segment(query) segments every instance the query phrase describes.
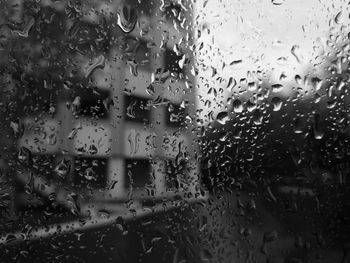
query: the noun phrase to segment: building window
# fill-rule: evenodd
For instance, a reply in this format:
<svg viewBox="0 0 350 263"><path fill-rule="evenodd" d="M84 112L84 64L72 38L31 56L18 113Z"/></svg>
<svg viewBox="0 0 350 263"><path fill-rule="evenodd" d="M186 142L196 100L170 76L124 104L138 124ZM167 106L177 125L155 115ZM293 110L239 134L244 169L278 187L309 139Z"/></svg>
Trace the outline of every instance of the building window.
<svg viewBox="0 0 350 263"><path fill-rule="evenodd" d="M150 174L151 174L151 167L150 160L148 159L126 159L125 162L125 183L126 181L125 187L126 189L130 189L131 185L133 190L143 190L147 184L151 184L152 182Z"/></svg>
<svg viewBox="0 0 350 263"><path fill-rule="evenodd" d="M185 120L185 109L180 107L180 105L174 104L169 103L167 107L166 114L166 121L168 126L178 126L176 127L183 125L183 124Z"/></svg>
<svg viewBox="0 0 350 263"><path fill-rule="evenodd" d="M74 167L73 185L78 188L87 189L85 188L95 189L104 188L106 185L107 177L106 179L107 169L107 158L98 158L80 157L75 158Z"/></svg>
<svg viewBox="0 0 350 263"><path fill-rule="evenodd" d="M171 72L176 73L178 74L183 73L183 69L180 67L179 63L182 58L182 55L178 55L173 51L169 49L166 49L165 56L165 68Z"/></svg>
<svg viewBox="0 0 350 263"><path fill-rule="evenodd" d="M84 117L92 117L97 119L106 118L108 117L109 109L110 105L110 91L101 90L95 91L90 90L84 92L79 96L75 97L73 101L73 107L76 108L72 110L79 116Z"/></svg>

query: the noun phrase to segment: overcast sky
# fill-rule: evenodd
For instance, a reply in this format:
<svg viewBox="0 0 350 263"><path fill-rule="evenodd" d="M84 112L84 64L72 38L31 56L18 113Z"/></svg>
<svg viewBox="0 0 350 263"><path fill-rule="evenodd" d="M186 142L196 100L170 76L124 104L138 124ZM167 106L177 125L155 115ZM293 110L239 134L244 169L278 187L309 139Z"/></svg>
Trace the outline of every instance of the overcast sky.
<svg viewBox="0 0 350 263"><path fill-rule="evenodd" d="M247 71L262 70L271 74L271 79L277 81L282 72L286 74L286 82L294 80L294 75L302 72L313 63L325 44L332 26L337 32L339 24L349 26L348 2L339 0L334 1L326 0L276 0L275 4L270 0L197 0L196 13L198 27L207 28L211 31L203 30L198 42L205 45L197 57L199 63L203 63L206 67L199 66L200 76L204 81L199 80L200 87L199 92L200 98L199 107L204 109L202 116L205 120L204 115L208 113L203 104L208 97L212 102L211 109L215 108L216 114L224 108L219 105L228 95L225 91L221 99L217 97L216 101L207 94L208 88L204 88L204 83L217 87L226 87L226 83L219 83L213 79L211 66L217 69L218 75L227 80L230 76L238 80L247 77ZM291 53L292 46L298 46L297 50L300 61ZM343 12L338 17L341 23L335 24L334 19L341 10ZM233 66L228 66L232 61L243 60L240 64ZM223 63L227 64L222 70ZM278 59L283 56L284 60Z"/></svg>

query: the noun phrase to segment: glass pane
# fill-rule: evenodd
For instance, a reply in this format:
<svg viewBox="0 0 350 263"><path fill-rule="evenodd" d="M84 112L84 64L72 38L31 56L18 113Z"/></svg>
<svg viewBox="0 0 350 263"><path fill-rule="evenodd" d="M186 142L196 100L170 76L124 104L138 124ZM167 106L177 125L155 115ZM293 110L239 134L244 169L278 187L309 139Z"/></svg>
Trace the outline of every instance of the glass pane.
<svg viewBox="0 0 350 263"><path fill-rule="evenodd" d="M309 0L234 1L228 0L127 0L95 1L10 0L1 2L0 29L0 112L1 123L0 170L0 232L1 262L295 262L348 262L350 245L349 198L349 84L349 24L348 3L343 1Z"/></svg>

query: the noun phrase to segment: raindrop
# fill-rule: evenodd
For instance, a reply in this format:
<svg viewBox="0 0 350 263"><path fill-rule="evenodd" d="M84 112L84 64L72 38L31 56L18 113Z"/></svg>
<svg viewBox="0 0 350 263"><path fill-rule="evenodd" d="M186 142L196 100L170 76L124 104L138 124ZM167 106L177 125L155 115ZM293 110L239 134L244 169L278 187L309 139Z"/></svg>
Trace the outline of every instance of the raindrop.
<svg viewBox="0 0 350 263"><path fill-rule="evenodd" d="M88 180L94 180L96 176L96 174L92 168L90 167L89 167L85 170L84 177Z"/></svg>
<svg viewBox="0 0 350 263"><path fill-rule="evenodd" d="M74 193L72 193L68 195L66 199L69 206L70 207L70 211L75 215L79 215L80 213L80 204L78 199L78 195Z"/></svg>
<svg viewBox="0 0 350 263"><path fill-rule="evenodd" d="M257 107L257 105L250 100L248 100L246 104L247 110L250 112L254 111Z"/></svg>
<svg viewBox="0 0 350 263"><path fill-rule="evenodd" d="M274 84L270 87L272 87L272 92L279 92L283 90L284 86L281 84Z"/></svg>
<svg viewBox="0 0 350 263"><path fill-rule="evenodd" d="M340 11L336 16L334 20L335 22L335 23L339 24L342 22L340 21L342 18L342 11Z"/></svg>
<svg viewBox="0 0 350 263"><path fill-rule="evenodd" d="M150 85L146 87L146 91L149 95L153 96L155 94L155 90L153 85L151 83Z"/></svg>
<svg viewBox="0 0 350 263"><path fill-rule="evenodd" d="M31 159L31 154L30 150L25 147L21 147L18 154L18 159L20 163L25 164L29 164L29 163Z"/></svg>
<svg viewBox="0 0 350 263"><path fill-rule="evenodd" d="M137 22L137 14L135 8L132 7L128 5L124 5L120 14L118 11L117 16L117 23L121 30L125 33L129 33L134 30L135 27Z"/></svg>
<svg viewBox="0 0 350 263"><path fill-rule="evenodd" d="M132 101L128 106L126 110L126 115L131 118L135 118L135 111L136 101Z"/></svg>
<svg viewBox="0 0 350 263"><path fill-rule="evenodd" d="M253 113L253 120L255 125L259 125L262 124L263 116L260 110L258 109L256 109Z"/></svg>
<svg viewBox="0 0 350 263"><path fill-rule="evenodd" d="M314 123L313 127L314 135L315 139L322 139L324 135L323 125L321 123L321 116L319 114L315 114L314 119Z"/></svg>
<svg viewBox="0 0 350 263"><path fill-rule="evenodd" d="M281 5L286 1L284 0L271 0L272 4L275 5Z"/></svg>
<svg viewBox="0 0 350 263"><path fill-rule="evenodd" d="M227 111L222 111L224 112L220 112L217 116L216 120L222 125L226 124L229 119L229 117Z"/></svg>
<svg viewBox="0 0 350 263"><path fill-rule="evenodd" d="M243 105L241 101L242 100L237 99L232 102L233 107L233 111L236 113L242 113L243 111Z"/></svg>
<svg viewBox="0 0 350 263"><path fill-rule="evenodd" d="M303 125L300 117L297 117L294 122L293 124L294 128L293 126L294 130L294 133L298 134L303 132Z"/></svg>
<svg viewBox="0 0 350 263"><path fill-rule="evenodd" d="M98 151L97 147L93 144L92 143L89 147L89 148L88 152L92 155L94 155L98 153Z"/></svg>
<svg viewBox="0 0 350 263"><path fill-rule="evenodd" d="M303 84L302 83L302 79L300 75L295 75L295 82L299 85Z"/></svg>
<svg viewBox="0 0 350 263"><path fill-rule="evenodd" d="M73 114L75 114L79 113L81 105L81 98L78 96L77 96L72 103L73 108L72 106L72 108Z"/></svg>
<svg viewBox="0 0 350 263"><path fill-rule="evenodd" d="M293 45L291 49L291 52L292 54L296 59L300 64L301 62L300 46L298 45Z"/></svg>
<svg viewBox="0 0 350 263"><path fill-rule="evenodd" d="M227 85L227 90L230 92L232 92L233 88L237 85L237 81L232 77L230 77Z"/></svg>
<svg viewBox="0 0 350 263"><path fill-rule="evenodd" d="M130 69L130 73L134 76L137 77L138 75L138 64L136 60L134 59L128 59L126 62Z"/></svg>
<svg viewBox="0 0 350 263"><path fill-rule="evenodd" d="M85 78L88 78L93 72L95 70L99 68L103 69L105 66L105 57L103 55L99 55L101 56L97 57L93 63L87 67L85 75Z"/></svg>
<svg viewBox="0 0 350 263"><path fill-rule="evenodd" d="M14 30L13 32L17 33L19 36L24 37L25 37L25 38L29 36L29 32L30 30L33 26L35 22L35 20L32 16L27 22L27 23L22 30Z"/></svg>
<svg viewBox="0 0 350 263"><path fill-rule="evenodd" d="M68 173L70 172L71 166L71 162L70 160L62 159L57 165L54 170L60 177L65 178Z"/></svg>
<svg viewBox="0 0 350 263"><path fill-rule="evenodd" d="M29 179L25 186L24 187L25 192L28 194L29 194L33 193L34 187L34 178L33 173L30 173L29 175Z"/></svg>
<svg viewBox="0 0 350 263"><path fill-rule="evenodd" d="M322 80L316 77L314 79L313 77L311 81L314 88L317 93L318 89L319 91L322 85Z"/></svg>
<svg viewBox="0 0 350 263"><path fill-rule="evenodd" d="M273 97L271 101L273 106L273 111L279 111L281 109L282 105L283 102L282 102L281 98L277 97Z"/></svg>

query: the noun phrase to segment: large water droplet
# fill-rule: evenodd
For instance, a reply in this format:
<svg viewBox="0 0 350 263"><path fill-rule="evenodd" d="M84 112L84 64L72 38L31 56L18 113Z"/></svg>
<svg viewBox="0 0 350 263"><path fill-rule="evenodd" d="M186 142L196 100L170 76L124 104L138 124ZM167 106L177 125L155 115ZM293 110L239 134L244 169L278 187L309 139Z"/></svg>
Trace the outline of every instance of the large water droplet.
<svg viewBox="0 0 350 263"><path fill-rule="evenodd" d="M226 123L229 119L228 113L226 111L222 111L224 112L220 112L217 116L217 119L216 119L219 123L223 125L226 124Z"/></svg>
<svg viewBox="0 0 350 263"><path fill-rule="evenodd" d="M32 17L30 17L30 18L25 25L22 30L14 30L12 31L16 33L20 36L23 37L27 37L29 36L29 32L31 28L32 28L35 22L35 19Z"/></svg>
<svg viewBox="0 0 350 263"><path fill-rule="evenodd" d="M117 16L117 23L118 25L124 33L130 33L135 28L137 21L137 14L135 8L132 7L128 5L124 5L120 14L118 11Z"/></svg>
<svg viewBox="0 0 350 263"><path fill-rule="evenodd" d="M278 92L282 91L284 87L283 86L282 84L274 84L270 87L272 87L272 92Z"/></svg>
<svg viewBox="0 0 350 263"><path fill-rule="evenodd" d="M101 56L97 57L93 63L87 67L85 75L85 78L88 78L93 72L95 70L99 68L102 68L102 70L105 66L105 57L103 55L99 55Z"/></svg>
<svg viewBox="0 0 350 263"><path fill-rule="evenodd" d="M138 64L136 60L134 59L128 59L126 62L130 69L130 73L134 76L137 77L138 75Z"/></svg>

